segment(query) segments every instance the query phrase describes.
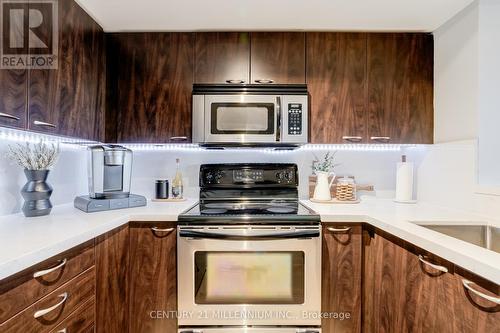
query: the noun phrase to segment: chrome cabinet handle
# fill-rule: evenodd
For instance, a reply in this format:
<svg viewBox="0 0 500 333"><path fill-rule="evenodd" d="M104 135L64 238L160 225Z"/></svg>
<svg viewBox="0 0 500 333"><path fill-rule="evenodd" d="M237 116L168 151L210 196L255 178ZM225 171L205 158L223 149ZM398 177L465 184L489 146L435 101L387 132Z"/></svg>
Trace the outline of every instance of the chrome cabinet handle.
<svg viewBox="0 0 500 333"><path fill-rule="evenodd" d="M258 79L254 81L257 83L265 84L270 83L274 83L274 80L270 79Z"/></svg>
<svg viewBox="0 0 500 333"><path fill-rule="evenodd" d="M67 259L63 259L59 264L51 268L35 272L33 275L34 278L37 278L50 273L62 267L67 263Z"/></svg>
<svg viewBox="0 0 500 333"><path fill-rule="evenodd" d="M67 328L64 328L64 329L57 331L57 333L67 333Z"/></svg>
<svg viewBox="0 0 500 333"><path fill-rule="evenodd" d="M57 128L57 126L53 124L49 123L36 120L33 123L34 125L39 126L55 128Z"/></svg>
<svg viewBox="0 0 500 333"><path fill-rule="evenodd" d="M343 136L342 139L350 142L358 142L362 141L363 138L360 136Z"/></svg>
<svg viewBox="0 0 500 333"><path fill-rule="evenodd" d="M241 84L245 83L245 80L237 79L239 80L235 79L230 79L226 80L226 83L235 84Z"/></svg>
<svg viewBox="0 0 500 333"><path fill-rule="evenodd" d="M369 138L374 141L384 141L386 142L391 140L391 138L387 136L373 136Z"/></svg>
<svg viewBox="0 0 500 333"><path fill-rule="evenodd" d="M425 258L421 255L419 255L418 258L422 263L442 272L447 273L448 273L448 269L444 266L434 264L424 259Z"/></svg>
<svg viewBox="0 0 500 333"><path fill-rule="evenodd" d="M61 301L50 307L42 310L37 311L34 313L34 317L35 319L43 316L49 313L54 310L60 306L66 301L68 297L68 293L66 292L57 296L62 298L62 300Z"/></svg>
<svg viewBox="0 0 500 333"><path fill-rule="evenodd" d="M20 118L9 114L0 112L0 117L6 118L18 121L20 120Z"/></svg>
<svg viewBox="0 0 500 333"><path fill-rule="evenodd" d="M188 139L188 137L186 136L172 136L174 137L170 137L170 141L171 140L177 141L175 140L182 141L187 141Z"/></svg>
<svg viewBox="0 0 500 333"><path fill-rule="evenodd" d="M351 229L351 227L337 228L332 227L328 227L327 230L333 233L346 232L350 231Z"/></svg>
<svg viewBox="0 0 500 333"><path fill-rule="evenodd" d="M462 283L464 287L470 291L478 296L487 300L498 305L500 305L500 298L487 295L483 293L472 288L470 285L475 283L465 279L462 279Z"/></svg>
<svg viewBox="0 0 500 333"><path fill-rule="evenodd" d="M169 233L175 230L175 228L166 228L164 229L156 227L152 227L151 230L155 232L164 232Z"/></svg>

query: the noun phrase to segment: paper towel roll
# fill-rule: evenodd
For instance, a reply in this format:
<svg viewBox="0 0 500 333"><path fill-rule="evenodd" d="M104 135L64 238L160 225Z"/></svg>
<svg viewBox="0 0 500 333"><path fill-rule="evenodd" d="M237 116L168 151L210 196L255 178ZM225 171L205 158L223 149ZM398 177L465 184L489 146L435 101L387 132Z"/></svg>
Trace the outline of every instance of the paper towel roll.
<svg viewBox="0 0 500 333"><path fill-rule="evenodd" d="M413 184L414 180L413 173L413 163L409 162L401 162L397 164L396 189L396 194L395 201L400 202L413 202Z"/></svg>

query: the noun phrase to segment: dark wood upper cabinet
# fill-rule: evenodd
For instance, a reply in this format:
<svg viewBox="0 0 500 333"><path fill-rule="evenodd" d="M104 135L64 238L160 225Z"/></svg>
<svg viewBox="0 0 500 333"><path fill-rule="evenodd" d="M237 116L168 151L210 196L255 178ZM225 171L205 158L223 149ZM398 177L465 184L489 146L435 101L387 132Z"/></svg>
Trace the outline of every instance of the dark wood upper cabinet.
<svg viewBox="0 0 500 333"><path fill-rule="evenodd" d="M130 229L130 320L129 332L136 333L175 332L177 328L177 322L175 317L167 318L151 318L151 311L158 310L174 313L177 309L177 274L176 267L177 263L176 248L176 224L163 222L157 223L131 222Z"/></svg>
<svg viewBox="0 0 500 333"><path fill-rule="evenodd" d="M280 83L282 84L305 83L305 33L301 32L256 32L250 34L251 40L251 56L250 60L251 66L251 83Z"/></svg>
<svg viewBox="0 0 500 333"><path fill-rule="evenodd" d="M28 128L35 131L51 133L88 139L102 140L104 117L104 93L105 89L104 50L104 34L100 26L74 1L58 1L59 23L58 69L30 69L28 98L29 108Z"/></svg>
<svg viewBox="0 0 500 333"><path fill-rule="evenodd" d="M362 286L361 282L362 272L362 225L340 226L336 224L331 224L323 227L322 262L322 307L321 311L324 313L339 313L348 314L350 318L324 318L322 321L322 332L327 333L350 333L361 332L361 323L362 311L361 302Z"/></svg>
<svg viewBox="0 0 500 333"><path fill-rule="evenodd" d="M249 33L243 32L202 32L196 33L195 50L195 83L249 83L250 69L250 40Z"/></svg>
<svg viewBox="0 0 500 333"><path fill-rule="evenodd" d="M307 38L307 74L306 79L310 96L310 143L316 143L367 142L366 122L366 104L367 100L366 87L366 47L367 35L363 33L345 33L315 32L306 34Z"/></svg>
<svg viewBox="0 0 500 333"><path fill-rule="evenodd" d="M172 142L191 142L191 95L194 76L194 33L117 33L109 35L107 40L108 88L108 100L107 121L116 123L116 135L107 133L107 138L115 137L118 142L153 142L157 143ZM114 129L107 126L108 131Z"/></svg>
<svg viewBox="0 0 500 333"><path fill-rule="evenodd" d="M415 143L428 144L433 143L433 38L432 34L414 33L374 33L368 35L368 127L368 132L372 142L409 143Z"/></svg>
<svg viewBox="0 0 500 333"><path fill-rule="evenodd" d="M0 126L19 128L25 128L27 109L27 71L25 70L0 69Z"/></svg>

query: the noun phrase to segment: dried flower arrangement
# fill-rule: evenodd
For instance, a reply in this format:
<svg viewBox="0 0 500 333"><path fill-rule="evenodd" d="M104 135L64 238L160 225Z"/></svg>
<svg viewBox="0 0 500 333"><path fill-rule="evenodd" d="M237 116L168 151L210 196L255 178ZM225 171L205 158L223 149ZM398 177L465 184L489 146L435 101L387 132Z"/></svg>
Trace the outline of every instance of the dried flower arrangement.
<svg viewBox="0 0 500 333"><path fill-rule="evenodd" d="M9 145L9 150L8 154L9 158L20 166L28 170L48 170L55 164L60 152L58 143L56 146L54 143L48 144L42 141L34 144L28 143L24 144L26 145L18 144L14 146Z"/></svg>
<svg viewBox="0 0 500 333"><path fill-rule="evenodd" d="M335 164L334 162L337 151L333 152L327 152L321 161L319 158L315 155L317 154L313 154L315 159L312 162L312 169L314 174L317 172L332 172L336 167L340 165L340 163Z"/></svg>

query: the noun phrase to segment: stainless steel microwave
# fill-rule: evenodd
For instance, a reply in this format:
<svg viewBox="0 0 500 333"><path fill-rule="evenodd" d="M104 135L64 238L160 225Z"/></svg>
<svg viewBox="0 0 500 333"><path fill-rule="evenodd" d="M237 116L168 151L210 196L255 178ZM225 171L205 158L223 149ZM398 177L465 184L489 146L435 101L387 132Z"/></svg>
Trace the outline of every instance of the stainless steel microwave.
<svg viewBox="0 0 500 333"><path fill-rule="evenodd" d="M234 144L250 145L255 144L263 145L296 144L304 144L308 142L308 94L306 85L250 84L223 84L202 85L194 84L193 89L193 110L192 137L194 143L227 145Z"/></svg>

